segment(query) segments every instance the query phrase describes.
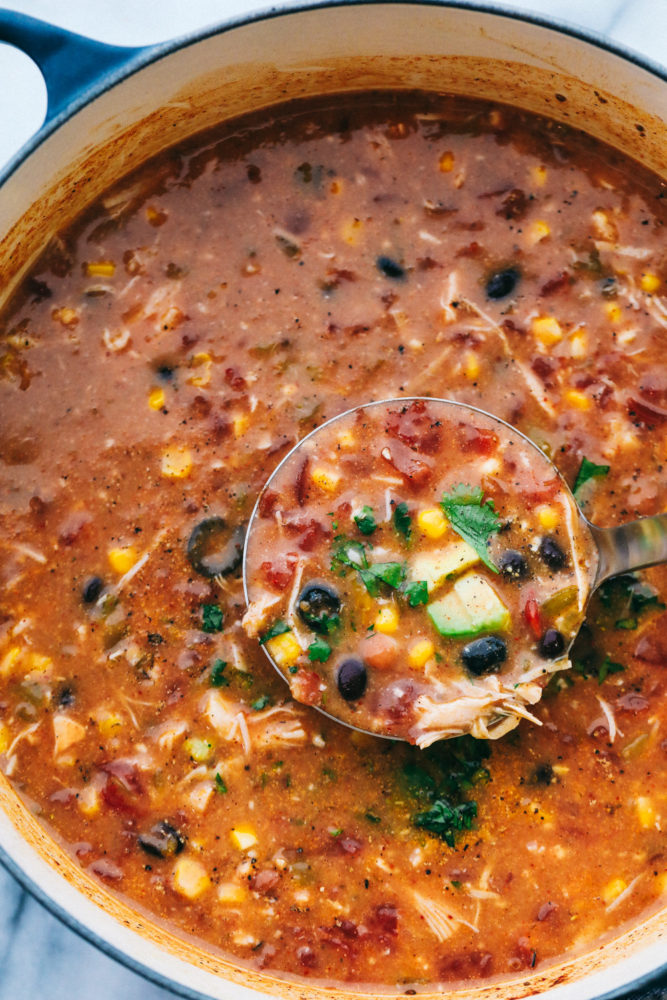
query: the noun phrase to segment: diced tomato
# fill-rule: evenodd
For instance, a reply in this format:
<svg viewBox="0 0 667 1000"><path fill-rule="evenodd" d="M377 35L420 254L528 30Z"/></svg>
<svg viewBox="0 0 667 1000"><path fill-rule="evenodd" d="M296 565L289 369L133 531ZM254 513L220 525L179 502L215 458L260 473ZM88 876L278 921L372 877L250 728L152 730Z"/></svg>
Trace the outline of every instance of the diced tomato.
<svg viewBox="0 0 667 1000"><path fill-rule="evenodd" d="M310 705L314 705L319 703L322 697L321 684L321 680L319 676L315 671L300 670L295 675L290 678L290 688L295 699L303 704Z"/></svg>
<svg viewBox="0 0 667 1000"><path fill-rule="evenodd" d="M103 764L101 769L107 776L106 782L102 789L102 796L107 805L120 812L133 813L138 813L143 811L145 807L143 800L144 790L137 766L132 762L121 760L117 760Z"/></svg>
<svg viewBox="0 0 667 1000"><path fill-rule="evenodd" d="M618 709L625 712L635 714L645 711L649 708L649 703L648 699L638 692L630 691L622 695L617 699L616 704Z"/></svg>
<svg viewBox="0 0 667 1000"><path fill-rule="evenodd" d="M363 847L363 843L355 838L350 836L346 836L336 840L336 843L340 851L344 854L355 856L360 853Z"/></svg>
<svg viewBox="0 0 667 1000"><path fill-rule="evenodd" d="M404 479L406 485L417 491L427 485L432 476L432 469L426 462L416 458L415 454L399 440L392 441L391 448L383 449L382 456Z"/></svg>
<svg viewBox="0 0 667 1000"><path fill-rule="evenodd" d="M370 925L386 934L396 935L398 928L398 911L395 905L386 903L376 906L369 919Z"/></svg>
<svg viewBox="0 0 667 1000"><path fill-rule="evenodd" d="M263 492L259 500L258 511L260 517L264 518L272 516L274 510L279 498L278 494L276 492L268 490L268 491Z"/></svg>
<svg viewBox="0 0 667 1000"><path fill-rule="evenodd" d="M627 401L628 414L633 421L637 423L643 423L649 426L653 426L667 422L667 409L648 402L629 397Z"/></svg>
<svg viewBox="0 0 667 1000"><path fill-rule="evenodd" d="M482 456L489 456L494 452L498 445L498 437L494 432L488 429L477 428L469 424L460 423L457 429L457 438L460 450L464 453Z"/></svg>
<svg viewBox="0 0 667 1000"><path fill-rule="evenodd" d="M295 479L294 488L294 492L295 498L299 506L303 506L308 498L308 471L310 462L307 456L300 466Z"/></svg>
<svg viewBox="0 0 667 1000"><path fill-rule="evenodd" d="M546 297L559 292L564 291L573 283L573 277L566 271L562 271L557 275L546 281L539 292L541 296Z"/></svg>
<svg viewBox="0 0 667 1000"><path fill-rule="evenodd" d="M390 636L377 632L364 639L360 646L360 651L363 659L369 667L381 670L389 668L394 664L398 655L398 643Z"/></svg>
<svg viewBox="0 0 667 1000"><path fill-rule="evenodd" d="M543 632L543 628L539 604L535 598L529 597L525 603L523 610L523 615L526 622L536 638L540 638Z"/></svg>
<svg viewBox="0 0 667 1000"><path fill-rule="evenodd" d="M650 625L639 640L635 647L634 654L637 658L645 662L662 666L667 666L667 613L664 613Z"/></svg>
<svg viewBox="0 0 667 1000"><path fill-rule="evenodd" d="M284 527L291 535L300 537L297 543L299 548L303 551L312 551L322 538L331 536L331 529L329 525L312 518L285 522Z"/></svg>
<svg viewBox="0 0 667 1000"><path fill-rule="evenodd" d="M275 590L283 591L289 587L292 582L296 565L299 557L297 553L289 553L281 554L271 561L266 561L261 564L261 571L264 578L268 585Z"/></svg>
<svg viewBox="0 0 667 1000"><path fill-rule="evenodd" d="M246 379L234 368L230 367L225 370L225 380L230 387L236 391L244 391L246 388Z"/></svg>
<svg viewBox="0 0 667 1000"><path fill-rule="evenodd" d="M391 411L388 416L386 431L390 436L398 439L411 448L421 453L432 455L437 453L440 447L442 436L442 432L439 422L433 418L423 400L415 400L402 410Z"/></svg>

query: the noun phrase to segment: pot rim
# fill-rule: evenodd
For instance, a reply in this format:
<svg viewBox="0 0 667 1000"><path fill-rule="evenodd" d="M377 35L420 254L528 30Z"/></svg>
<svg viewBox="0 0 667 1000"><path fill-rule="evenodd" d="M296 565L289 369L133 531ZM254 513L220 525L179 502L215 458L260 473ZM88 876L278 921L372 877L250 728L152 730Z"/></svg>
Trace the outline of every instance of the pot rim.
<svg viewBox="0 0 667 1000"><path fill-rule="evenodd" d="M667 67L594 31L569 22L492 2L488 3L474 0L297 0L293 3L287 0L289 6L267 7L233 16L162 43L133 49L118 48L118 66L103 69L97 78L73 90L53 119L48 117L34 135L14 154L0 171L0 188L43 143L66 122L105 93L150 65L202 41L252 24L324 9L372 6L399 6L432 7L492 15L536 26L574 39L616 56L667 83ZM52 915L72 931L110 958L157 986L187 1000L210 1000L210 996L178 983L147 965L98 935L31 878L0 843L0 863L18 884ZM631 1000L636 992L667 984L667 959L663 964L645 973L626 984L598 995L596 1000ZM50 22L31 19L35 32ZM61 28L63 38L77 39L74 33ZM80 36L82 43L88 40Z"/></svg>

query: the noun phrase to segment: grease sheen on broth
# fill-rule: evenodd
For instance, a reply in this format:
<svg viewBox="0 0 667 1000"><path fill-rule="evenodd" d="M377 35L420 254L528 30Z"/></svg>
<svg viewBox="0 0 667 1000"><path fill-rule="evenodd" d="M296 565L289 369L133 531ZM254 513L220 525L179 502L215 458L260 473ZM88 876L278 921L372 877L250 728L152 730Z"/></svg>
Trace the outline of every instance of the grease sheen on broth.
<svg viewBox="0 0 667 1000"><path fill-rule="evenodd" d="M322 421L371 398L442 395L486 409L520 429L552 456L592 520L606 526L665 509L667 430L665 188L657 178L567 127L498 106L421 94L368 95L289 107L228 125L162 157L122 183L51 244L3 318L0 354L0 759L4 772L86 871L169 924L252 966L313 979L403 990L527 973L599 943L655 907L665 884L665 569L607 584L593 601L568 673L553 678L535 712L542 725L523 725L495 745L468 737L423 751L352 734L295 701L240 623L245 609L238 565L242 532L263 484L290 446ZM294 517L287 528L303 553L330 525ZM274 570L289 585L290 566Z"/></svg>

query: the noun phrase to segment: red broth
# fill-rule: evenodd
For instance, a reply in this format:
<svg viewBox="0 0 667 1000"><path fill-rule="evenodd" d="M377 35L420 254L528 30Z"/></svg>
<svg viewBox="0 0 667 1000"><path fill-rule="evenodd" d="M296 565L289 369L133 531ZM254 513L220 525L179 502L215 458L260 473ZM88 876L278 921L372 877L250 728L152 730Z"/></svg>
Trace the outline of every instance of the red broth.
<svg viewBox="0 0 667 1000"><path fill-rule="evenodd" d="M260 496L251 522L244 573L250 604L243 627L260 641L288 682L294 698L361 729L403 739L424 748L436 740L470 733L477 738L500 738L528 717L553 673L568 667L567 651L580 626L595 574L598 556L572 497L545 456L512 428L476 410L443 401L418 399L372 404L333 419L313 433L282 462Z"/></svg>
<svg viewBox="0 0 667 1000"><path fill-rule="evenodd" d="M170 152L120 184L48 247L2 320L0 359L0 759L6 775L86 872L169 925L244 963L288 976L402 992L520 974L594 947L655 908L665 888L666 752L665 644L667 577L664 567L611 583L593 600L569 670L553 678L533 712L543 725L524 723L496 743L467 736L423 749L356 734L291 699L288 688L241 625L245 607L239 563L239 542L263 484L294 443L329 417L369 400L405 396L448 397L489 410L524 432L554 459L592 520L609 525L665 509L667 430L665 188L660 180L568 127L498 106L422 94L370 95L283 108L232 124Z"/></svg>

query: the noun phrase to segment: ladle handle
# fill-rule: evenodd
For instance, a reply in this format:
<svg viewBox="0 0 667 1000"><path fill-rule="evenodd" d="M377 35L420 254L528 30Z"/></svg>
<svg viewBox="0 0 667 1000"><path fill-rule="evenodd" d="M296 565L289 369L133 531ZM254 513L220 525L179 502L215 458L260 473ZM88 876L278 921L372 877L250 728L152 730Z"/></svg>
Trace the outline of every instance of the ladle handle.
<svg viewBox="0 0 667 1000"><path fill-rule="evenodd" d="M612 528L601 528L590 524L591 533L598 549L599 561L595 583L596 587L610 577L667 561L667 513L643 518Z"/></svg>

